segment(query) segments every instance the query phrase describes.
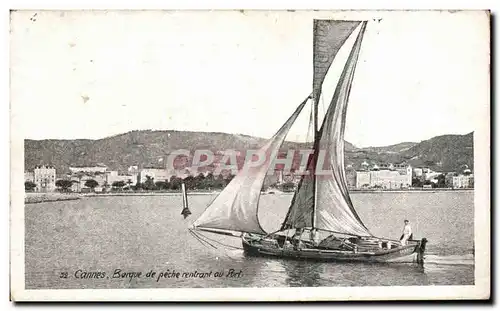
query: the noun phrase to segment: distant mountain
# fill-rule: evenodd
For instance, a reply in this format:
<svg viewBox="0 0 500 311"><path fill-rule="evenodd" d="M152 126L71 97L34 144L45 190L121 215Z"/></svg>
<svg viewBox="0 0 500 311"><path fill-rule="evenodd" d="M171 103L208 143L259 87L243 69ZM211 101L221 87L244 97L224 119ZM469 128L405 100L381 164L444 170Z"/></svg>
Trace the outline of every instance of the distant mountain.
<svg viewBox="0 0 500 311"><path fill-rule="evenodd" d="M473 150L473 132L465 135L447 135L439 136L417 143L406 142L385 147L376 147L360 148L349 151L346 151L346 164L349 164L356 168L361 166L361 163L366 162L370 164L375 163L401 163L405 162L415 167L429 167L435 171L454 172L461 172L466 164L472 170L474 165Z"/></svg>
<svg viewBox="0 0 500 311"><path fill-rule="evenodd" d="M187 149L193 153L195 149L206 149L214 152L232 149L243 152L249 149L257 149L265 143L266 139L245 135L221 133L181 131L162 131L140 130L96 140L83 139L71 140L56 140L52 139L42 140L25 140L25 169L32 170L36 165L45 164L50 164L55 166L58 172L67 172L70 166L94 165L99 163L103 163L113 170L126 171L130 165L149 166L159 166L159 159L164 158L174 150ZM463 163L473 168L472 133L467 135L447 135L436 137L420 143L405 143L384 147L357 148L348 142L345 143L346 159L346 164L352 163L356 166L365 161L398 163L405 160L414 165L429 165L442 170L458 170ZM310 144L290 142L286 142L281 150L310 148Z"/></svg>
<svg viewBox="0 0 500 311"><path fill-rule="evenodd" d="M428 166L438 171L462 171L465 164L471 169L473 169L474 163L474 155L473 132L465 135L448 135L438 136L428 140L423 141L416 145L400 153L402 158L415 166Z"/></svg>

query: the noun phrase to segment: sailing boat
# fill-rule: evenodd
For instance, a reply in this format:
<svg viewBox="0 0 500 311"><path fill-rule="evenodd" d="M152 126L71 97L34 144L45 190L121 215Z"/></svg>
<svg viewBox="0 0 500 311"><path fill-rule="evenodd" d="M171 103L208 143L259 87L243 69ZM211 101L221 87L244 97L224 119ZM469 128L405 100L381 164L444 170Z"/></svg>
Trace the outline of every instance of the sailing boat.
<svg viewBox="0 0 500 311"><path fill-rule="evenodd" d="M259 256L267 256L335 261L361 261L376 262L409 261L423 263L426 239L408 241L404 244L397 240L377 237L371 234L358 215L349 196L344 168L344 135L347 104L364 33L367 25L367 21L314 20L314 69L312 93L305 99L277 132L260 150L267 158L261 166L255 167L246 163L243 168L214 200L194 223L191 230L202 231L241 237L245 254ZM258 214L261 189L266 175L288 132L305 106L309 102L311 103L314 138L312 155L309 159L307 169L310 174L303 175L296 190L287 214L280 228L270 233L266 232L260 224ZM333 96L323 119L322 125L318 129L318 105L326 75L339 50L350 36L357 36L340 77ZM328 174L316 175L317 169L325 166L329 168Z"/></svg>

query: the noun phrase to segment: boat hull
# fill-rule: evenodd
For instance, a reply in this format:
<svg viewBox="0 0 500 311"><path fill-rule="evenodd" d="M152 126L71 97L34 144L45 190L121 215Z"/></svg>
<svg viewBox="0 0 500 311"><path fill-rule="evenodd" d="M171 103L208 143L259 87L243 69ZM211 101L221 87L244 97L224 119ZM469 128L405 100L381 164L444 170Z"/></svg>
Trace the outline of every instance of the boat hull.
<svg viewBox="0 0 500 311"><path fill-rule="evenodd" d="M415 241L408 245L395 248L388 250L382 250L375 252L359 252L311 248L303 248L298 250L293 248L285 248L271 247L264 245L252 243L252 241L242 237L242 243L245 254L251 256L258 256L286 258L337 262L335 261L352 262L391 262L412 263L423 264L424 258L426 239Z"/></svg>

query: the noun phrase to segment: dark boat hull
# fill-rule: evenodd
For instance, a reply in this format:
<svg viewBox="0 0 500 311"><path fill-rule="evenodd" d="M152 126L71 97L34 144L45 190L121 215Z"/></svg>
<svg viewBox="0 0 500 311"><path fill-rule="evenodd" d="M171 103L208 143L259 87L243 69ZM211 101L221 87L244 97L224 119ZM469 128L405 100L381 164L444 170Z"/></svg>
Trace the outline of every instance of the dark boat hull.
<svg viewBox="0 0 500 311"><path fill-rule="evenodd" d="M415 241L409 241L408 245L386 250L382 250L374 252L359 252L336 250L313 248L303 248L298 250L293 248L281 248L257 244L243 236L242 243L245 254L251 256L258 256L288 258L310 260L326 261L337 262L335 261L362 262L398 262L423 264L424 258L426 239Z"/></svg>

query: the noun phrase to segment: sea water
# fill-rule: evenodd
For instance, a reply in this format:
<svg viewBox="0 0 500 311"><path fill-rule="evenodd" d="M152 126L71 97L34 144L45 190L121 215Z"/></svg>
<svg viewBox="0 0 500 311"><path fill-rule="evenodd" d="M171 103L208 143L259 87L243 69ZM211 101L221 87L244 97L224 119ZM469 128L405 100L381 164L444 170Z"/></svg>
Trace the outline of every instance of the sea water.
<svg viewBox="0 0 500 311"><path fill-rule="evenodd" d="M182 200L181 195L88 197L77 201L53 202L25 205L25 280L27 289L103 288L243 287L334 286L449 285L474 285L474 214L473 191L456 191L430 192L384 192L351 194L353 203L365 224L375 236L400 239L404 219L410 220L416 239L427 238L428 242L424 267L409 264L359 263L333 263L271 258L246 257L241 250L241 241L237 238L204 233L210 243L202 243L187 229L203 211L215 195L189 195L189 202L192 215L186 219L181 216ZM288 194L274 195L261 196L259 217L265 230L272 231L279 227L287 211L292 195Z"/></svg>

